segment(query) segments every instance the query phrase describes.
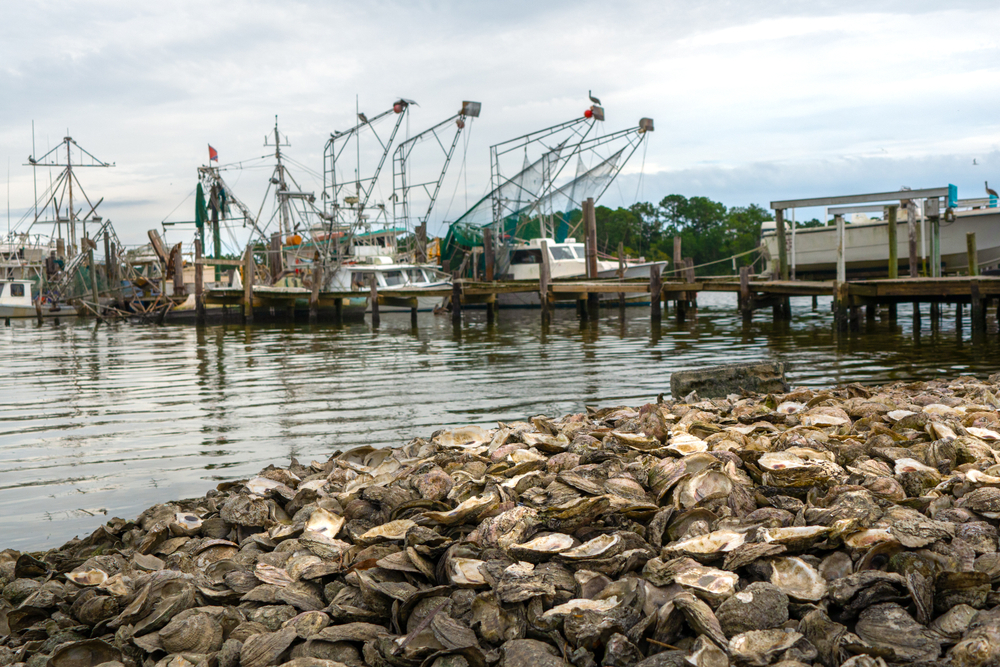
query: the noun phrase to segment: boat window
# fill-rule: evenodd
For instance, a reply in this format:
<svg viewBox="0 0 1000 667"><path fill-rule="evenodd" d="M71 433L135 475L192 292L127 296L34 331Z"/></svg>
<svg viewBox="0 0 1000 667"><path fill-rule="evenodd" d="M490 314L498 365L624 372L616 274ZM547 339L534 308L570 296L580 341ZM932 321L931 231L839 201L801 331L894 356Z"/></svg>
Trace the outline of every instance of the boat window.
<svg viewBox="0 0 1000 667"><path fill-rule="evenodd" d="M410 275L410 282L415 284L420 283L427 282L427 279L423 273L422 269L412 269L409 271Z"/></svg>
<svg viewBox="0 0 1000 667"><path fill-rule="evenodd" d="M4 293L4 289L6 285L6 283L4 283L0 282L0 295L1 297Z"/></svg>
<svg viewBox="0 0 1000 667"><path fill-rule="evenodd" d="M516 250L512 253L511 260L511 265L524 264L541 264L541 251L538 249L522 249L520 250Z"/></svg>
<svg viewBox="0 0 1000 667"><path fill-rule="evenodd" d="M569 247L563 246L552 246L550 249L551 255L554 260L573 260L575 258Z"/></svg>
<svg viewBox="0 0 1000 667"><path fill-rule="evenodd" d="M11 297L23 297L25 293L25 288L24 284L18 283L11 283Z"/></svg>
<svg viewBox="0 0 1000 667"><path fill-rule="evenodd" d="M586 259L586 252L585 245L581 244L576 244L571 247L575 250L576 256L580 259Z"/></svg>
<svg viewBox="0 0 1000 667"><path fill-rule="evenodd" d="M395 270L397 271L387 271L382 274L384 278L386 286L396 286L404 283L403 271Z"/></svg>

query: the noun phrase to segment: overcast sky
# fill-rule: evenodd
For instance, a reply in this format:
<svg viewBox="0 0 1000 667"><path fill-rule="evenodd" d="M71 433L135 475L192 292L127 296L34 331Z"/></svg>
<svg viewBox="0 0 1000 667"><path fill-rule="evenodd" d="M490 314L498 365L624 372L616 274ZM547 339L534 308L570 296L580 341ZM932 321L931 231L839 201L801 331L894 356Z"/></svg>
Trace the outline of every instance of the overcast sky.
<svg viewBox="0 0 1000 667"><path fill-rule="evenodd" d="M264 156L263 140L277 114L293 159L321 173L324 142L331 132L355 124L355 100L369 116L389 108L398 95L418 101L401 132L413 134L457 112L462 99L483 102L482 116L466 130L434 218L454 219L489 187L489 145L578 116L588 107L588 89L602 100L607 114L604 132L632 126L644 115L655 119L656 129L600 203L611 205L658 200L666 194L703 195L733 206L789 198L957 184L960 197L984 196L983 181L1000 179L1000 2L624 2L293 2L3 2L0 37L0 155L9 165L9 205L14 222L33 204L32 169L22 166L32 151L32 120L37 156L57 144L67 132L82 146L115 168L85 170L79 177L126 243L140 243L163 219L192 220L196 167L207 162L207 144L215 146L223 164ZM237 194L255 210L264 195L266 168L226 173ZM320 192L322 181L300 170L305 187ZM190 233L171 231L172 240L189 240Z"/></svg>

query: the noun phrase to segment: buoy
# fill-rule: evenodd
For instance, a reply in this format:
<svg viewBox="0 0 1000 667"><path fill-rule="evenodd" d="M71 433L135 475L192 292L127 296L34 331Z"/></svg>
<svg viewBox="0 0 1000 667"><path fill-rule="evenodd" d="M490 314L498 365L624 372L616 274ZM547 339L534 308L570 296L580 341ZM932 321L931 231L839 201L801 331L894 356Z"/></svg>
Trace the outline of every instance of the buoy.
<svg viewBox="0 0 1000 667"><path fill-rule="evenodd" d="M302 243L302 236L298 234L294 234L286 238L286 245L296 246Z"/></svg>

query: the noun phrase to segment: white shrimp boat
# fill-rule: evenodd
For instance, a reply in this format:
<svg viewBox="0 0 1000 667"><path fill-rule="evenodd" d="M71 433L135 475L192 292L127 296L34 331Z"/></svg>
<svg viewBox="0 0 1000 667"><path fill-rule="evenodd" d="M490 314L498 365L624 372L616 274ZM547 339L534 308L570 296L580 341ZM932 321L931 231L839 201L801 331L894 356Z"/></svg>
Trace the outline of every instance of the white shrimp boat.
<svg viewBox="0 0 1000 667"><path fill-rule="evenodd" d="M1000 263L1000 208L978 207L956 210L953 222L940 221L941 273L964 273L968 270L967 233L976 233L977 261L981 269L996 268ZM845 260L847 272L856 276L886 275L889 257L888 224L886 220L870 219L862 214L855 214L851 222L845 221ZM837 249L837 234L835 226L796 229L793 256L790 232L786 231L789 264L794 263L797 277L827 278L836 273ZM766 262L765 273L777 272L778 246L774 221L762 224L761 242ZM908 225L904 217L897 225L897 254L901 275L909 263L909 246ZM916 226L916 243L922 266L930 257L930 223L925 219L918 219Z"/></svg>
<svg viewBox="0 0 1000 667"><path fill-rule="evenodd" d="M571 237L560 243L550 239L532 239L524 244L511 248L510 265L506 277L513 280L538 281L542 257L542 241L546 241L551 280L586 279L586 245ZM506 307L538 307L540 303L538 292L498 294L499 304ZM648 278L651 266L666 267L666 262L627 262L621 277L625 279ZM598 279L620 278L618 260L612 261L598 259ZM649 296L640 294L626 296L626 303L630 305L649 305ZM601 294L601 300L618 301L617 293Z"/></svg>
<svg viewBox="0 0 1000 667"><path fill-rule="evenodd" d="M0 318L32 318L38 315L32 295L33 281L22 279L0 281ZM77 312L73 306L43 303L40 314L44 317L76 316Z"/></svg>

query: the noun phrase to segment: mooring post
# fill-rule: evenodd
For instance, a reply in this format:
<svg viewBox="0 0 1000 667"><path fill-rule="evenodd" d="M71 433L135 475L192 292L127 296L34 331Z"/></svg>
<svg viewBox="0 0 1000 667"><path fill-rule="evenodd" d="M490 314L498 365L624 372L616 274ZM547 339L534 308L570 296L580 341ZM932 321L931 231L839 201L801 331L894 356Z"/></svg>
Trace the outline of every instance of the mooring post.
<svg viewBox="0 0 1000 667"><path fill-rule="evenodd" d="M487 325L492 325L495 323L497 294L493 294L488 297L486 305Z"/></svg>
<svg viewBox="0 0 1000 667"><path fill-rule="evenodd" d="M492 236L492 230L486 227L483 231L484 259L485 259L485 282L494 282L494 273L495 251Z"/></svg>
<svg viewBox="0 0 1000 667"><path fill-rule="evenodd" d="M779 269L778 274L774 279L789 280L789 274L784 217L784 209L775 209L775 218L777 237L779 261Z"/></svg>
<svg viewBox="0 0 1000 667"><path fill-rule="evenodd" d="M334 300L334 314L336 324L341 324L343 319L343 297L336 297Z"/></svg>
<svg viewBox="0 0 1000 667"><path fill-rule="evenodd" d="M740 270L739 278L740 280L739 307L744 323L748 323L752 320L753 306L749 283L750 279L749 275L750 267L744 265Z"/></svg>
<svg viewBox="0 0 1000 667"><path fill-rule="evenodd" d="M282 270L281 261L281 232L273 232L270 238L270 245L268 255L270 266L272 285L276 282L279 274Z"/></svg>
<svg viewBox="0 0 1000 667"><path fill-rule="evenodd" d="M685 265L685 282L690 283L694 283L695 281L694 258L688 257L684 259ZM686 292L688 306L696 310L698 308L697 301L697 292Z"/></svg>
<svg viewBox="0 0 1000 667"><path fill-rule="evenodd" d="M917 240L916 236L917 230L916 209L914 201L907 201L906 206L908 229L909 255L909 269L910 277L914 278L918 277L918 259Z"/></svg>
<svg viewBox="0 0 1000 667"><path fill-rule="evenodd" d="M183 259L181 251L174 256L174 296L186 296L186 291L183 274Z"/></svg>
<svg viewBox="0 0 1000 667"><path fill-rule="evenodd" d="M549 266L548 243L546 239L542 239L540 243L541 249L541 263L539 266L539 293L542 322L547 322L550 316L549 309L548 288L549 290ZM589 242L588 240L587 251L589 254ZM588 203L584 201L584 207Z"/></svg>
<svg viewBox="0 0 1000 667"><path fill-rule="evenodd" d="M834 285L834 290L833 301L835 326L838 331L846 331L848 327L848 305L849 295L847 283L842 281L836 281Z"/></svg>
<svg viewBox="0 0 1000 667"><path fill-rule="evenodd" d="M972 279L970 287L971 304L970 307L970 322L972 331L979 332L986 330L986 309L981 295L979 281Z"/></svg>
<svg viewBox="0 0 1000 667"><path fill-rule="evenodd" d="M978 266L976 238L976 232L967 232L967 249L968 275L971 276L979 276Z"/></svg>
<svg viewBox="0 0 1000 667"><path fill-rule="evenodd" d="M865 308L866 320L868 322L873 322L876 320L877 308L876 304L866 304Z"/></svg>
<svg viewBox="0 0 1000 667"><path fill-rule="evenodd" d="M111 290L111 266L110 262L111 254L111 245L109 232L105 231L103 235L103 239L105 262L105 277L107 284L107 288Z"/></svg>
<svg viewBox="0 0 1000 667"><path fill-rule="evenodd" d="M314 253L312 272L312 285L309 302L309 322L315 324L318 320L319 298L323 277L322 264L320 260L320 254L318 250Z"/></svg>
<svg viewBox="0 0 1000 667"><path fill-rule="evenodd" d="M684 280L683 275L684 264L682 254L682 240L680 236L673 236L673 260L672 281L681 282ZM687 298L685 292L678 292L675 304L675 308L678 318L683 319L683 309L682 302Z"/></svg>
<svg viewBox="0 0 1000 667"><path fill-rule="evenodd" d="M624 282L625 268L624 247L623 242L620 242L618 249L618 260L619 268L618 272L619 282ZM625 293L623 292L618 293L619 308L624 315L625 301Z"/></svg>
<svg viewBox="0 0 1000 667"><path fill-rule="evenodd" d="M370 294L369 298L371 306L371 319L373 328L378 328L380 325L380 308L377 283L377 275L373 272L371 276L370 285Z"/></svg>
<svg viewBox="0 0 1000 667"><path fill-rule="evenodd" d="M37 322L40 326L43 322L43 316L41 304L42 296L40 293L39 296L34 300L34 304L36 313ZM8 322L9 325L9 319Z"/></svg>
<svg viewBox="0 0 1000 667"><path fill-rule="evenodd" d="M411 298L410 318L411 324L411 328L415 329L418 325L418 297Z"/></svg>
<svg viewBox="0 0 1000 667"><path fill-rule="evenodd" d="M461 324L462 314L462 282L457 276L453 279L452 288L452 324L457 326Z"/></svg>
<svg viewBox="0 0 1000 667"><path fill-rule="evenodd" d="M598 271L598 259L596 221L596 214L594 200L592 197L586 200L586 206L584 210L585 220L587 232L587 276L588 280L596 280Z"/></svg>
<svg viewBox="0 0 1000 667"><path fill-rule="evenodd" d="M891 205L887 207L888 239L889 249L888 278L893 279L898 278L898 251L897 228L897 219L898 205Z"/></svg>
<svg viewBox="0 0 1000 667"><path fill-rule="evenodd" d="M650 295L651 321L655 324L660 324L662 317L661 310L662 284L660 268L657 264L650 265Z"/></svg>
<svg viewBox="0 0 1000 667"><path fill-rule="evenodd" d="M811 307L813 311L817 310L818 308L818 299L817 295L813 295L811 298Z"/></svg>
<svg viewBox="0 0 1000 667"><path fill-rule="evenodd" d="M939 325L940 319L940 305L937 301L933 301L930 303L929 314L931 325L932 330L937 329Z"/></svg>
<svg viewBox="0 0 1000 667"><path fill-rule="evenodd" d="M203 267L201 263L202 259L202 245L200 239L194 240L195 254L195 288L196 324L203 325L205 321L205 309L203 295Z"/></svg>
<svg viewBox="0 0 1000 667"><path fill-rule="evenodd" d="M913 328L914 332L919 332L921 325L921 319L920 302L914 301L912 305L913 307L912 312L913 324Z"/></svg>
<svg viewBox="0 0 1000 667"><path fill-rule="evenodd" d="M243 307L243 317L244 323L252 323L253 319L253 288L255 268L253 255L252 246L248 245L245 252L244 263L244 272L243 283L244 291L242 309Z"/></svg>
<svg viewBox="0 0 1000 667"><path fill-rule="evenodd" d="M88 245L88 260L90 272L90 279L92 296L94 304L94 311L96 316L100 317L100 310L99 295L97 279L97 269L94 257L94 250L93 245ZM86 237L85 241L92 243Z"/></svg>

